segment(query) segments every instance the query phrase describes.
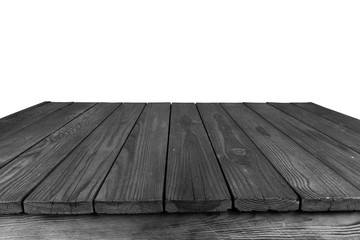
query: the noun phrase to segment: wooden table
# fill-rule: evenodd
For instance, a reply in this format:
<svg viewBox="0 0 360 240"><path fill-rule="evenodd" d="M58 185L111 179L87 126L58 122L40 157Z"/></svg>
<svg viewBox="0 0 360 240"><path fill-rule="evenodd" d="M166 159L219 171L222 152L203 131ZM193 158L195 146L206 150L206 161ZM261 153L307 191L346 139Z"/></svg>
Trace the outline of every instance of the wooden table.
<svg viewBox="0 0 360 240"><path fill-rule="evenodd" d="M133 103L76 103L44 102L0 119L0 216L1 237L29 236L58 237L110 238L118 236L139 238L143 237L166 238L180 237L185 238L247 238L264 239L279 236L284 238L351 237L358 232L359 213L355 211L360 209L360 121L356 119L312 103ZM105 214L125 214L118 216Z"/></svg>

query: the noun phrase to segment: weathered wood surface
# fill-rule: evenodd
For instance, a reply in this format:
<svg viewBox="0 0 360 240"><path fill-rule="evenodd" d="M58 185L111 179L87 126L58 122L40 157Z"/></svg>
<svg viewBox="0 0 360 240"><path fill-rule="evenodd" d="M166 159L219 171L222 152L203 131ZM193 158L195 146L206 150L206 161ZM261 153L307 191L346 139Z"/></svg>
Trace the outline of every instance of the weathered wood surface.
<svg viewBox="0 0 360 240"><path fill-rule="evenodd" d="M0 214L27 212L33 214L133 213L174 212L190 212L225 211L234 207L241 211L289 211L293 210L316 211L360 210L360 135L355 130L359 121L313 104L184 104L152 103L148 104L90 103L55 103L45 102L0 119L0 132L6 135L0 136Z"/></svg>
<svg viewBox="0 0 360 240"><path fill-rule="evenodd" d="M39 214L81 214L93 212L93 200L101 185L129 134L145 105L146 104L122 104L69 155L24 201L24 208L26 213Z"/></svg>
<svg viewBox="0 0 360 240"><path fill-rule="evenodd" d="M234 199L234 207L241 211L265 211L269 210L284 211L297 210L299 207L298 197L265 157L259 150L236 124L219 104L207 104L197 104L198 108L214 149L220 162Z"/></svg>
<svg viewBox="0 0 360 240"><path fill-rule="evenodd" d="M19 213L23 211L22 203L24 199L51 171L87 136L119 105L117 104L99 103L82 115L60 129L29 149L7 165L0 169L0 213L6 214L13 213Z"/></svg>
<svg viewBox="0 0 360 240"><path fill-rule="evenodd" d="M360 120L344 114L335 111L321 106L314 103L293 103L296 105L316 114L331 121L353 130L359 133L360 133Z"/></svg>
<svg viewBox="0 0 360 240"><path fill-rule="evenodd" d="M170 104L164 103L151 103L146 106L115 162L110 172L100 190L95 200L95 211L99 213L142 213L163 212L163 195L166 161L166 156L168 136L170 109Z"/></svg>
<svg viewBox="0 0 360 240"><path fill-rule="evenodd" d="M170 132L167 168L165 198L165 210L168 212L197 212L220 211L225 211L231 208L232 201L223 175L203 125L196 107L194 104L183 104L177 103L172 105Z"/></svg>
<svg viewBox="0 0 360 240"><path fill-rule="evenodd" d="M349 239L360 239L360 212L306 213L295 212L287 213L264 213L240 213L172 214L126 215L94 215L72 216L42 216L20 215L0 216L0 239L82 239L86 240L93 239L238 239L261 240L270 239L277 240L281 239L318 240L330 239L334 240Z"/></svg>
<svg viewBox="0 0 360 240"><path fill-rule="evenodd" d="M307 125L272 106L268 104L246 104L251 108L284 133L312 154L318 159L331 168L354 186L360 189L360 154Z"/></svg>
<svg viewBox="0 0 360 240"><path fill-rule="evenodd" d="M347 146L360 153L360 133L356 132L352 130L335 123L320 116L304 109L293 104L281 103L269 103L273 106L281 110L303 122L312 127L320 131Z"/></svg>
<svg viewBox="0 0 360 240"><path fill-rule="evenodd" d="M88 103L76 103L57 111L50 115L40 120L33 124L28 126L13 134L7 137L0 139L0 168L31 147L66 124L87 110L95 104Z"/></svg>
<svg viewBox="0 0 360 240"><path fill-rule="evenodd" d="M18 117L20 117L28 111L35 108L45 104L49 103L49 101L46 101L39 103L24 109L20 110L9 115L5 116L1 118L0 119L0 129L2 129L7 126L7 122L11 122Z"/></svg>
<svg viewBox="0 0 360 240"><path fill-rule="evenodd" d="M260 149L293 188L301 196L301 209L305 211L317 211L360 210L360 191L353 186L328 167L281 132L248 107L243 104L232 104L222 104L235 121Z"/></svg>
<svg viewBox="0 0 360 240"><path fill-rule="evenodd" d="M45 116L72 103L44 103L39 105L38 105L26 110L5 118L0 119L0 139L6 137L39 120Z"/></svg>

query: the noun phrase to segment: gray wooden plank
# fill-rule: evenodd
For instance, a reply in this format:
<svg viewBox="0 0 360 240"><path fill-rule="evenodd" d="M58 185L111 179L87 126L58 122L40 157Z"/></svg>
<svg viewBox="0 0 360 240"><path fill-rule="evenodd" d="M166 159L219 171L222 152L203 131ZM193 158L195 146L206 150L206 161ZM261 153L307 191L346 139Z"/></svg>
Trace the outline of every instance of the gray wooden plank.
<svg viewBox="0 0 360 240"><path fill-rule="evenodd" d="M165 174L166 158L170 109L170 104L166 103L151 103L146 106L120 153L110 171L110 172L95 199L95 211L98 213L150 213L163 211L163 194Z"/></svg>
<svg viewBox="0 0 360 240"><path fill-rule="evenodd" d="M225 211L231 208L232 201L224 178L208 137L201 120L198 112L194 104L184 104L176 103L172 105L171 120L166 180L165 203L165 208L167 212L196 212Z"/></svg>
<svg viewBox="0 0 360 240"><path fill-rule="evenodd" d="M117 104L109 104L101 103L96 105L63 127L41 141L19 156L14 160L0 169L0 213L10 214L11 213L19 213L23 211L22 202L29 194L64 158L85 138L119 105Z"/></svg>
<svg viewBox="0 0 360 240"><path fill-rule="evenodd" d="M354 186L360 189L360 154L307 125L274 107L268 104L258 104L245 104L247 105L280 130L325 164L331 168Z"/></svg>
<svg viewBox="0 0 360 240"><path fill-rule="evenodd" d="M198 102L197 106L208 134L218 158L234 199L234 207L241 211L265 211L269 210L282 211L299 210L299 205L298 198L291 188L259 150L229 116L219 104L213 103L202 104Z"/></svg>
<svg viewBox="0 0 360 240"><path fill-rule="evenodd" d="M229 104L222 104L227 111L237 123L266 156L292 187L299 195L301 199L301 209L305 211L324 211L347 210L360 210L360 191L304 149L252 110L243 104Z"/></svg>
<svg viewBox="0 0 360 240"><path fill-rule="evenodd" d="M314 103L294 103L294 104L318 115L329 120L341 125L345 127L360 133L360 120L352 117L333 110L324 107L316 104Z"/></svg>
<svg viewBox="0 0 360 240"><path fill-rule="evenodd" d="M47 136L60 128L90 108L95 104L92 103L77 103L66 107L58 111L56 111L40 120L35 123L24 128L7 137L0 139L0 168L7 164L20 154L28 149L43 139Z"/></svg>
<svg viewBox="0 0 360 240"><path fill-rule="evenodd" d="M93 200L125 141L136 121L144 108L145 104L137 104L125 103L118 108L96 129L43 181L24 201L24 209L26 213L37 214L84 214L93 212Z"/></svg>
<svg viewBox="0 0 360 240"><path fill-rule="evenodd" d="M16 116L21 116L23 114L27 111L38 107L45 104L49 103L49 101L44 101L24 109L18 111L8 115L1 118L0 119L0 129L4 126L2 125L6 125L6 122L11 121L13 120L11 119L18 117Z"/></svg>
<svg viewBox="0 0 360 240"><path fill-rule="evenodd" d="M30 125L36 122L49 114L66 106L72 103L48 102L50 103L45 103L27 110L23 112L16 114L11 117L6 118L6 121L0 121L0 139L8 136L20 130L25 127Z"/></svg>
<svg viewBox="0 0 360 240"><path fill-rule="evenodd" d="M304 109L293 104L285 103L268 103L275 107L310 126L318 130L332 138L347 146L360 153L360 134L352 130L335 123L331 121L321 117L318 115Z"/></svg>
<svg viewBox="0 0 360 240"><path fill-rule="evenodd" d="M17 239L68 239L72 240L107 239L183 239L210 240L214 239L273 240L338 240L345 239L350 240L359 239L360 233L360 212L307 213L301 212L278 213L264 212L260 214L256 213L242 213L226 212L213 214L206 213L192 214L160 214L138 215L91 215L67 216L51 216L17 215L0 216L0 240Z"/></svg>

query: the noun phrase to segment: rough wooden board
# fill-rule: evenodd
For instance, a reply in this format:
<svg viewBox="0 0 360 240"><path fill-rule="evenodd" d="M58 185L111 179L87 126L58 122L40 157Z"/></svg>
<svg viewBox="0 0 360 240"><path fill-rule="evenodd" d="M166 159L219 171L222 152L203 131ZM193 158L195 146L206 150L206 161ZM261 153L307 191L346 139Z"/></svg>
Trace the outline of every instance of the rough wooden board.
<svg viewBox="0 0 360 240"><path fill-rule="evenodd" d="M321 117L311 112L304 109L293 104L277 103L268 103L275 107L299 120L316 129L345 145L360 153L360 134L350 129L344 127L331 121Z"/></svg>
<svg viewBox="0 0 360 240"><path fill-rule="evenodd" d="M266 121L251 109L242 104L222 104L227 111L243 130L252 140L277 169L292 187L299 195L301 199L301 209L305 211L324 211L347 210L360 210L360 191L358 190L332 170L285 135Z"/></svg>
<svg viewBox="0 0 360 240"><path fill-rule="evenodd" d="M23 211L22 206L22 201L64 158L88 135L118 106L118 104L100 103L89 110L74 120L32 147L0 170L0 213L4 214L19 213Z"/></svg>
<svg viewBox="0 0 360 240"><path fill-rule="evenodd" d="M118 108L96 129L52 172L24 201L24 209L26 213L37 214L84 214L93 212L93 200L125 141L136 121L144 108L145 104L130 104L123 104Z"/></svg>
<svg viewBox="0 0 360 240"><path fill-rule="evenodd" d="M13 134L7 137L0 139L0 168L12 160L20 154L28 149L40 141L72 120L94 105L89 103L77 103L66 107L49 115L33 124L28 126Z"/></svg>
<svg viewBox="0 0 360 240"><path fill-rule="evenodd" d="M360 154L356 152L307 125L272 106L268 104L246 104L285 134L296 142L328 166L357 188L360 189Z"/></svg>
<svg viewBox="0 0 360 240"><path fill-rule="evenodd" d="M199 111L208 134L223 170L226 179L234 198L234 207L241 211L265 211L269 210L282 211L299 210L299 204L297 196L283 178L274 168L259 150L229 116L219 104L209 104L197 104Z"/></svg>
<svg viewBox="0 0 360 240"><path fill-rule="evenodd" d="M293 103L295 104L300 107L301 107L318 115L331 121L341 125L345 127L360 133L360 120L344 114L335 111L321 106L314 103Z"/></svg>
<svg viewBox="0 0 360 240"><path fill-rule="evenodd" d="M165 208L167 212L196 212L225 211L231 208L231 198L226 183L206 132L202 123L198 112L194 104L182 104L176 103L172 106L168 156L166 182L165 201Z"/></svg>
<svg viewBox="0 0 360 240"><path fill-rule="evenodd" d="M72 103L59 103L61 102L55 103L45 103L27 110L23 112L19 113L0 121L0 139L4 138L20 130L25 127L30 125L43 118L49 114L66 106Z"/></svg>
<svg viewBox="0 0 360 240"><path fill-rule="evenodd" d="M142 213L163 212L163 194L165 174L166 156L169 122L170 108L170 104L164 103L151 103L146 106L115 162L110 172L100 190L95 200L95 212L100 213Z"/></svg>
<svg viewBox="0 0 360 240"><path fill-rule="evenodd" d="M18 117L23 115L24 114L28 111L32 109L36 108L42 105L49 103L49 101L46 101L39 103L24 109L18 111L9 115L5 116L1 118L0 119L0 129L1 129L9 123L7 122L11 122Z"/></svg>
<svg viewBox="0 0 360 240"><path fill-rule="evenodd" d="M112 215L52 216L18 215L0 216L0 239L73 239L85 240L94 239L209 239L218 239L277 240L281 239L318 240L330 239L334 240L349 239L358 239L360 235L360 212L304 213L299 212L281 213L263 213L240 213L174 214L124 215Z"/></svg>

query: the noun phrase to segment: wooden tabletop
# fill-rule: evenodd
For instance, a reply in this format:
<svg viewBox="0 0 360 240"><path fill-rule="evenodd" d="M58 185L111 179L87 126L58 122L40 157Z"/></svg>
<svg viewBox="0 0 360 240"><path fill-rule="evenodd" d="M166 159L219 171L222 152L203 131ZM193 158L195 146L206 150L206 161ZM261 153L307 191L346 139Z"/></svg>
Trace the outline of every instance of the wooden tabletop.
<svg viewBox="0 0 360 240"><path fill-rule="evenodd" d="M86 103L74 103L44 102L0 119L0 214L26 213L31 214L89 214L190 213L238 211L242 212L257 211L295 212L344 211L360 210L360 121L356 119L312 103ZM188 218L195 221L211 219L210 215L197 215ZM232 212L214 217L234 219ZM186 222L185 217L175 221L168 217L172 221ZM40 219L24 216L19 219ZM71 218L75 221L83 217Z"/></svg>

